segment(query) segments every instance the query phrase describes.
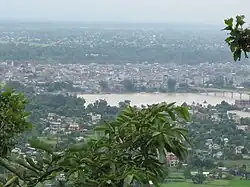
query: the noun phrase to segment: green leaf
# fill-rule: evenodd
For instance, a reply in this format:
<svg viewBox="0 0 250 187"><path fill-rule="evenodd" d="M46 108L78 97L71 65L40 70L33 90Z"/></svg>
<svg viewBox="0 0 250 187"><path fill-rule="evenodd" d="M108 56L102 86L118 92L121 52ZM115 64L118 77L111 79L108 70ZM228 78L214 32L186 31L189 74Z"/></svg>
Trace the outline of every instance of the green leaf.
<svg viewBox="0 0 250 187"><path fill-rule="evenodd" d="M245 25L245 20L244 22L245 16L243 15L239 15L241 16L236 16L236 24L240 25L241 27L244 23Z"/></svg>
<svg viewBox="0 0 250 187"><path fill-rule="evenodd" d="M14 183L18 182L18 178L19 177L15 176L13 177L9 180L8 181L4 186L4 187L8 187L12 185Z"/></svg>
<svg viewBox="0 0 250 187"><path fill-rule="evenodd" d="M124 178L124 183L128 185L130 185L132 183L134 176L133 174L126 176L125 180Z"/></svg>
<svg viewBox="0 0 250 187"><path fill-rule="evenodd" d="M177 103L175 102L173 102L169 104L168 103L167 108L169 108Z"/></svg>
<svg viewBox="0 0 250 187"><path fill-rule="evenodd" d="M68 150L68 151L73 152L77 152L81 151L86 147L86 143L85 142L83 143L78 143L71 146Z"/></svg>
<svg viewBox="0 0 250 187"><path fill-rule="evenodd" d="M224 22L228 27L232 28L233 26L233 18L229 18L231 19L225 19Z"/></svg>
<svg viewBox="0 0 250 187"><path fill-rule="evenodd" d="M42 150L48 153L53 154L53 149L54 149L53 145L52 145L40 140L30 140L29 142L31 147L34 148L41 150Z"/></svg>
<svg viewBox="0 0 250 187"><path fill-rule="evenodd" d="M27 126L28 129L32 129L32 124L30 123L28 123Z"/></svg>
<svg viewBox="0 0 250 187"><path fill-rule="evenodd" d="M103 125L99 126L98 126L94 128L94 131L102 131L100 132L105 131L110 129L106 126Z"/></svg>
<svg viewBox="0 0 250 187"><path fill-rule="evenodd" d="M233 54L234 60L235 61L239 60L240 62L241 58L241 49L238 48Z"/></svg>
<svg viewBox="0 0 250 187"><path fill-rule="evenodd" d="M231 44L230 48L231 52L235 52L236 46L233 44Z"/></svg>
<svg viewBox="0 0 250 187"><path fill-rule="evenodd" d="M190 119L190 115L188 111L188 108L186 107L177 107L176 110L179 116L183 119L187 121L191 120Z"/></svg>
<svg viewBox="0 0 250 187"><path fill-rule="evenodd" d="M225 41L227 43L231 43L234 39L231 35L230 37L226 38ZM232 51L232 50L231 49L231 51Z"/></svg>
<svg viewBox="0 0 250 187"><path fill-rule="evenodd" d="M17 158L16 161L18 164L28 169L33 171L33 172L37 173L36 169L30 166L26 161L21 158Z"/></svg>
<svg viewBox="0 0 250 187"><path fill-rule="evenodd" d="M37 169L38 170L42 171L44 170L40 167L39 166L39 165L34 162L33 159L27 156L28 157L25 157L26 160L30 165L31 166Z"/></svg>
<svg viewBox="0 0 250 187"><path fill-rule="evenodd" d="M176 121L176 118L174 113L170 110L167 111L169 115L173 121Z"/></svg>
<svg viewBox="0 0 250 187"><path fill-rule="evenodd" d="M12 164L7 162L5 159L1 158L0 159L0 165L7 169L8 170L16 175L21 179L23 179L23 175L22 174L18 172L17 168L12 165Z"/></svg>
<svg viewBox="0 0 250 187"><path fill-rule="evenodd" d="M159 132L154 132L152 136L153 137L157 136L163 133Z"/></svg>
<svg viewBox="0 0 250 187"><path fill-rule="evenodd" d="M247 52L244 51L245 58L249 58Z"/></svg>

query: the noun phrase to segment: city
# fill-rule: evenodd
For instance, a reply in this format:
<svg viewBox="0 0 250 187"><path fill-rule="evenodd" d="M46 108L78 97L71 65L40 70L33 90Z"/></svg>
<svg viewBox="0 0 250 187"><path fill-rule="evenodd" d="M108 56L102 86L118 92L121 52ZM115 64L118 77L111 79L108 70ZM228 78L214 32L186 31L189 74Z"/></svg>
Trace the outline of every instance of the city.
<svg viewBox="0 0 250 187"><path fill-rule="evenodd" d="M0 16L0 186L13 187L172 187L213 187L217 186L232 187L248 187L250 183L250 63L249 57L250 47L250 32L243 14L228 19L225 15L234 16L233 10L239 5L230 0L227 11L223 2L212 0L204 5L196 0L188 0L186 4L178 1L165 3L159 0L136 3L130 0L117 2L110 0L105 3L86 1L82 3L53 1L35 2L4 3L0 8L4 16ZM245 8L249 3L245 1L245 6L241 7L247 19L249 15Z"/></svg>

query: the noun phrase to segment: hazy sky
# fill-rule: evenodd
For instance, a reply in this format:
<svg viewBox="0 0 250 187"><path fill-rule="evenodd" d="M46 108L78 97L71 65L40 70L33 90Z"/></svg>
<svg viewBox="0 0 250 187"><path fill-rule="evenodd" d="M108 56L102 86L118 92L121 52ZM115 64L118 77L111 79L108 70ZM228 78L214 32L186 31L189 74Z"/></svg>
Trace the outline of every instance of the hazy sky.
<svg viewBox="0 0 250 187"><path fill-rule="evenodd" d="M249 9L250 5L250 0L1 0L0 11L0 19L31 20L46 20L54 21L58 20L63 21L101 21L138 22L182 22L213 23L217 24L222 22L224 18L234 16L238 14L245 14L250 19L250 13Z"/></svg>

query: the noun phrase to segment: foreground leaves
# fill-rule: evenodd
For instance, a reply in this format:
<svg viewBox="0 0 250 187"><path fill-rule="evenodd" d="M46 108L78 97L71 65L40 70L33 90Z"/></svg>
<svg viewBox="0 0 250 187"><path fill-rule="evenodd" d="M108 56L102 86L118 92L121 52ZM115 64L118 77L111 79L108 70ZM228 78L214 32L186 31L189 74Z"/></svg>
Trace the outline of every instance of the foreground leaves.
<svg viewBox="0 0 250 187"><path fill-rule="evenodd" d="M225 41L229 46L232 53L233 53L233 57L235 61L239 60L240 62L242 51L244 54L246 59L247 57L248 59L248 54L250 51L250 30L249 28L245 28L243 27L245 23L244 18L245 20L245 16L241 15L242 16L236 16L236 17L235 21L233 18L228 19L224 20L224 22L226 26L223 30L225 30L229 32L229 37L226 38Z"/></svg>
<svg viewBox="0 0 250 187"><path fill-rule="evenodd" d="M20 134L24 132L26 130L31 128L31 124L27 122L26 118L30 114L26 112L25 111L25 105L27 102L23 95L22 94L18 94L12 89L0 86L0 157L6 156L11 149L12 149L16 142L16 137Z"/></svg>
<svg viewBox="0 0 250 187"><path fill-rule="evenodd" d="M35 186L40 183L50 182L55 179L58 183L76 187L80 186L97 187L116 187L131 186L134 184L147 184L151 180L157 187L160 181L166 176L166 163L165 159L167 152L172 152L181 159L185 158L189 144L186 135L186 130L182 128L179 123L190 119L187 108L183 107L177 107L172 103L168 105L163 103L152 105L142 109L135 108L129 106L119 114L115 120L106 122L94 130L100 135L95 139L90 139L86 142L74 145L60 153L56 153L54 148L40 141L35 141L31 142L31 146L42 152L35 158L25 158L19 157L12 161L5 159L0 160L0 164L10 171L16 177L22 182L22 186Z"/></svg>

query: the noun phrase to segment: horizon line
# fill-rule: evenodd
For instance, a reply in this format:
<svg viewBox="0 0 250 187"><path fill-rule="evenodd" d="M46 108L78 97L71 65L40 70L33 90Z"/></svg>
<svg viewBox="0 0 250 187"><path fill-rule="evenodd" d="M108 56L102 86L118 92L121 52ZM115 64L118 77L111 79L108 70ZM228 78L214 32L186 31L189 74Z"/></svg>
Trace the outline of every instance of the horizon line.
<svg viewBox="0 0 250 187"><path fill-rule="evenodd" d="M123 21L125 20L120 21L102 20L88 20L90 21L82 20L52 20L38 19L34 20L30 19L24 19L20 20L16 19L10 19L12 18L6 19L0 18L0 23L10 22L11 23L78 23L97 24L104 24L102 23L109 24L160 24L165 25L170 24L170 25L174 24L179 25L200 25L215 26L219 26L223 24L224 23L218 24L220 23L212 23L196 22L192 22L168 21L135 21L137 20L131 21Z"/></svg>

